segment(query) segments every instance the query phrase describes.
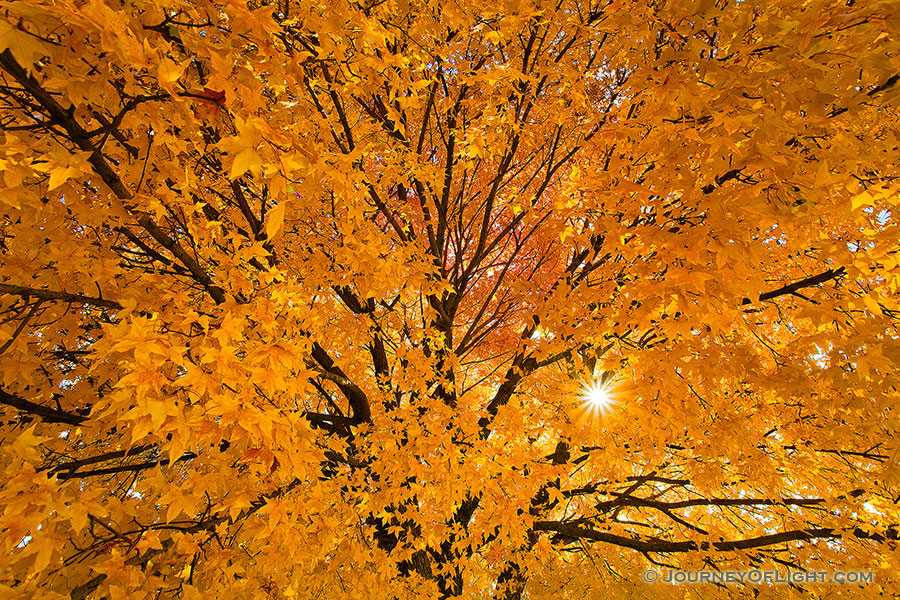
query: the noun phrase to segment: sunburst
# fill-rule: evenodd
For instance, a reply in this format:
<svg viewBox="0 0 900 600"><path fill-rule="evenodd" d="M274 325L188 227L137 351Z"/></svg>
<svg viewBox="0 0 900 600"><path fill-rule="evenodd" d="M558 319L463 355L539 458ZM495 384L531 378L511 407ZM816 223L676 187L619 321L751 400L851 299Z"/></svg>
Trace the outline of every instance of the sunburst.
<svg viewBox="0 0 900 600"><path fill-rule="evenodd" d="M610 411L614 406L616 402L613 388L608 382L601 379L594 379L583 384L579 397L582 402L582 409L591 416L600 415L604 415Z"/></svg>

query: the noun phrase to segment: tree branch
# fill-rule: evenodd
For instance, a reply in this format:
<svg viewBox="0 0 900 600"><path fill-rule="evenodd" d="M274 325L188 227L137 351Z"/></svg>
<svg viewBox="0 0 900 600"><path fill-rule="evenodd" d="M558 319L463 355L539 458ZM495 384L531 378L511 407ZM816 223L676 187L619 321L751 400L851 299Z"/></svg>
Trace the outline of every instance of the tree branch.
<svg viewBox="0 0 900 600"><path fill-rule="evenodd" d="M819 274L784 286L772 291L760 294L759 301L766 301L784 295L794 293L798 290L820 284L833 279L837 279L841 277L847 272L844 266L835 269L831 269ZM749 299L745 297L742 301L742 305L750 304L753 302Z"/></svg>
<svg viewBox="0 0 900 600"><path fill-rule="evenodd" d="M365 393L359 386L352 382L321 346L314 341L312 353L313 358L323 371L322 376L334 382L345 396L349 402L353 415L353 425L371 421L371 413L368 399Z"/></svg>
<svg viewBox="0 0 900 600"><path fill-rule="evenodd" d="M73 425L78 425L86 421L89 417L77 413L54 409L26 400L18 396L13 395L0 388L0 404L6 405L17 409L25 413L39 417L45 422L50 423L63 423Z"/></svg>
<svg viewBox="0 0 900 600"><path fill-rule="evenodd" d="M797 541L810 541L820 539L840 539L850 535L858 539L865 539L879 542L898 539L898 530L894 527L889 527L882 533L869 533L859 528L844 531L828 528L816 528L800 530L794 530L751 538L735 540L707 541L700 542L689 540L676 542L652 537L627 537L577 526L573 524L550 521L538 521L533 524L533 531L554 533L563 538L591 540L627 548L646 553L678 553L702 550L734 551L758 548Z"/></svg>
<svg viewBox="0 0 900 600"><path fill-rule="evenodd" d="M200 264L184 250L178 242L169 236L146 214L127 202L134 197L110 165L99 149L93 145L90 134L75 120L71 110L65 110L39 82L16 61L9 50L4 50L0 55L0 66L21 84L26 91L32 95L53 121L65 130L70 140L82 150L90 153L88 160L97 174L120 200L125 201L126 209L136 216L139 224L158 242L175 256L190 272L194 280L201 284L217 304L224 302L225 294L223 289L214 285L210 276Z"/></svg>
<svg viewBox="0 0 900 600"><path fill-rule="evenodd" d="M83 295L83 294L62 292L31 288L23 286L4 284L0 284L0 294L16 295L26 298L35 298L48 301L58 301L88 305L105 308L121 309L124 307L117 302Z"/></svg>

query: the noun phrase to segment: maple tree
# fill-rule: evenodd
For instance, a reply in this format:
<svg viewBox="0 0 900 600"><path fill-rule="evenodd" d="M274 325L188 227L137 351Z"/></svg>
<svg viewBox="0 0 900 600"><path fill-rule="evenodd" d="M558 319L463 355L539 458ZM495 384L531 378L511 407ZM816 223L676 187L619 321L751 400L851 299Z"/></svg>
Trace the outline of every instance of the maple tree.
<svg viewBox="0 0 900 600"><path fill-rule="evenodd" d="M828 598L897 595L900 433L895 374L900 363L898 117L900 94L900 6L894 0L501 2L226 0L3 0L0 24L0 470L0 589L12 598L479 598L686 597L687 588L643 583L646 568L711 569L867 569L875 583L827 588ZM826 588L806 584L705 587L704 595L818 597Z"/></svg>

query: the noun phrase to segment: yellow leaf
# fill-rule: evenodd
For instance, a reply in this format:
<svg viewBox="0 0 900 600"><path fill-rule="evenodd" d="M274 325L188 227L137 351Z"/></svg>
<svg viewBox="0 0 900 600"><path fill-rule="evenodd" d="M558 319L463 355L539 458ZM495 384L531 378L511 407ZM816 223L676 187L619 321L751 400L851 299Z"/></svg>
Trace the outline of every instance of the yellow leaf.
<svg viewBox="0 0 900 600"><path fill-rule="evenodd" d="M168 406L163 402L156 401L149 403L147 409L151 417L151 422L154 428L160 428L165 422L168 412Z"/></svg>
<svg viewBox="0 0 900 600"><path fill-rule="evenodd" d="M270 211L266 219L265 232L267 239L273 239L281 229L283 225L285 212L285 204L282 202L277 205L274 209Z"/></svg>
<svg viewBox="0 0 900 600"><path fill-rule="evenodd" d="M34 435L36 425L33 425L20 433L15 439L12 444L13 451L24 458L36 457L38 453L38 447L46 438Z"/></svg>
<svg viewBox="0 0 900 600"><path fill-rule="evenodd" d="M882 312L881 308L876 300L869 295L863 296L863 301L867 308L874 314L881 314Z"/></svg>
<svg viewBox="0 0 900 600"><path fill-rule="evenodd" d="M870 192L864 192L858 195L853 198L851 202L852 206L852 210L856 210L858 208L862 206L869 206L874 204L875 199Z"/></svg>
<svg viewBox="0 0 900 600"><path fill-rule="evenodd" d="M202 600L206 597L195 586L187 584L182 584L181 589L184 600ZM190 573L190 565L188 565L188 573Z"/></svg>
<svg viewBox="0 0 900 600"><path fill-rule="evenodd" d="M242 176L248 171L257 171L262 163L261 158L253 148L246 148L237 154L233 163L230 175L231 180Z"/></svg>
<svg viewBox="0 0 900 600"><path fill-rule="evenodd" d="M168 58L164 58L159 64L157 73L159 85L170 93L174 93L174 85L182 75L185 69L187 63L178 64Z"/></svg>
<svg viewBox="0 0 900 600"><path fill-rule="evenodd" d="M895 342L891 342L885 343L882 347L882 354L897 365L900 365L900 343Z"/></svg>
<svg viewBox="0 0 900 600"><path fill-rule="evenodd" d="M70 522L73 529L77 532L81 532L87 527L89 519L87 511L81 505L75 505L69 515Z"/></svg>
<svg viewBox="0 0 900 600"><path fill-rule="evenodd" d="M32 71L34 62L49 51L50 45L45 42L38 36L26 31L24 23L21 21L15 26L5 20L0 20L0 52L8 49L18 63L28 71Z"/></svg>

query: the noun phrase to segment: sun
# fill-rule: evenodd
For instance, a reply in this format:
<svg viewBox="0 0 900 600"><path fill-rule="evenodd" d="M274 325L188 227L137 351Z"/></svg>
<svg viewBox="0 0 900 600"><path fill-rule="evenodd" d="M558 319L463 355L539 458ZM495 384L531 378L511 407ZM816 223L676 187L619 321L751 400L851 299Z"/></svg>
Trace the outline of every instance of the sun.
<svg viewBox="0 0 900 600"><path fill-rule="evenodd" d="M612 388L608 383L598 380L594 380L583 384L579 397L582 402L582 406L585 411L592 414L605 413L610 410L615 403L615 399Z"/></svg>

